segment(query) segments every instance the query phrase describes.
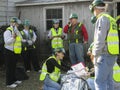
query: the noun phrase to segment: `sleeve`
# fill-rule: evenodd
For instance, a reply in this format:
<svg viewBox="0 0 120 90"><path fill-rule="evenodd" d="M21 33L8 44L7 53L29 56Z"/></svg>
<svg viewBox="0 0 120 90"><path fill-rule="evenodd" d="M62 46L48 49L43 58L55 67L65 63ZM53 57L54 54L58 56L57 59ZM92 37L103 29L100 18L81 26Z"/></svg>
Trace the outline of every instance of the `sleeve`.
<svg viewBox="0 0 120 90"><path fill-rule="evenodd" d="M68 24L64 27L63 31L64 33L68 33L69 24L68 26Z"/></svg>
<svg viewBox="0 0 120 90"><path fill-rule="evenodd" d="M34 31L33 32L33 36L32 41L35 42L37 38L37 37Z"/></svg>
<svg viewBox="0 0 120 90"><path fill-rule="evenodd" d="M69 70L68 69L58 64L57 61L56 61L53 59L49 60L49 63L51 63L51 65L55 66L61 70L65 71Z"/></svg>
<svg viewBox="0 0 120 90"><path fill-rule="evenodd" d="M10 44L14 43L15 40L12 36L12 32L10 30L6 30L4 33L4 40L5 44Z"/></svg>
<svg viewBox="0 0 120 90"><path fill-rule="evenodd" d="M48 38L51 38L52 37L52 33L50 29L48 33Z"/></svg>
<svg viewBox="0 0 120 90"><path fill-rule="evenodd" d="M102 53L103 50L106 46L106 41L105 40L110 26L110 22L109 22L108 18L101 16L103 17L98 18L98 19L95 26L94 40L94 45L93 46L92 53L95 57L96 56Z"/></svg>
<svg viewBox="0 0 120 90"><path fill-rule="evenodd" d="M88 34L85 26L82 24L81 29L82 27L82 32L84 39L84 41L88 41Z"/></svg>

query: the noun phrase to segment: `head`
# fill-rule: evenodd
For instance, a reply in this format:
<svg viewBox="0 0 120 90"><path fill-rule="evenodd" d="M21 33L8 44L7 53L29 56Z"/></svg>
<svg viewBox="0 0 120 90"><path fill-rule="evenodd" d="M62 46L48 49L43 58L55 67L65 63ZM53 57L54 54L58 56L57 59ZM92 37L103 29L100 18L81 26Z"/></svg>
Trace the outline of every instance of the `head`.
<svg viewBox="0 0 120 90"><path fill-rule="evenodd" d="M97 16L102 12L104 12L106 8L105 7L105 2L104 4L103 0L94 0L90 6L89 7L92 13L96 16Z"/></svg>
<svg viewBox="0 0 120 90"><path fill-rule="evenodd" d="M116 22L119 29L120 27L120 16L119 14L116 18Z"/></svg>
<svg viewBox="0 0 120 90"><path fill-rule="evenodd" d="M15 26L18 27L19 25L20 23L21 25L21 21L16 17L12 17L10 20L10 24L11 26Z"/></svg>
<svg viewBox="0 0 120 90"><path fill-rule="evenodd" d="M58 60L63 60L65 52L66 51L62 48L57 48L54 50L54 54Z"/></svg>
<svg viewBox="0 0 120 90"><path fill-rule="evenodd" d="M78 23L77 19L78 21L78 15L74 13L72 13L69 18L69 20L73 26L74 25Z"/></svg>
<svg viewBox="0 0 120 90"><path fill-rule="evenodd" d="M52 23L53 21L53 26L54 28L58 28L59 26L59 22L61 22L57 19L53 19Z"/></svg>
<svg viewBox="0 0 120 90"><path fill-rule="evenodd" d="M24 25L24 29L29 30L30 25L30 21L27 19L25 19L23 23Z"/></svg>

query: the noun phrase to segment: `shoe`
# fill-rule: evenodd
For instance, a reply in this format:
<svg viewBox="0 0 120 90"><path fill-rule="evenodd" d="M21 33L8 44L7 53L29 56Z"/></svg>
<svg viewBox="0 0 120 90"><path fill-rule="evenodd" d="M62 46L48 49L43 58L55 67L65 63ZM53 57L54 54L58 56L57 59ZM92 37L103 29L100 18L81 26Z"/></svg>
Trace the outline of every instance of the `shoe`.
<svg viewBox="0 0 120 90"><path fill-rule="evenodd" d="M23 82L18 80L14 82L16 83L14 84L21 84Z"/></svg>
<svg viewBox="0 0 120 90"><path fill-rule="evenodd" d="M30 70L25 71L28 72L30 72Z"/></svg>
<svg viewBox="0 0 120 90"><path fill-rule="evenodd" d="M14 84L14 83L10 85L6 85L8 86L6 87L13 88L17 87L17 84Z"/></svg>

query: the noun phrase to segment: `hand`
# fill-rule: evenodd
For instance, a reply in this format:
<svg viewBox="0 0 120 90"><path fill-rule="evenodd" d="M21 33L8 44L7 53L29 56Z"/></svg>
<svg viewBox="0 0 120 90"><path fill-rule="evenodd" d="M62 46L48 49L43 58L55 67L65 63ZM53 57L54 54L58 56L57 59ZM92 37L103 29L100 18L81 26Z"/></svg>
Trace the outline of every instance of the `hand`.
<svg viewBox="0 0 120 90"><path fill-rule="evenodd" d="M91 61L93 62L94 58L94 55L92 53L90 56Z"/></svg>
<svg viewBox="0 0 120 90"><path fill-rule="evenodd" d="M24 42L24 43L28 41L24 39L21 41Z"/></svg>
<svg viewBox="0 0 120 90"><path fill-rule="evenodd" d="M14 34L11 36L15 39L17 36L18 35Z"/></svg>
<svg viewBox="0 0 120 90"><path fill-rule="evenodd" d="M89 42L85 41L84 40L84 44L87 44Z"/></svg>
<svg viewBox="0 0 120 90"><path fill-rule="evenodd" d="M30 45L32 45L34 43L30 40L29 40L26 42Z"/></svg>

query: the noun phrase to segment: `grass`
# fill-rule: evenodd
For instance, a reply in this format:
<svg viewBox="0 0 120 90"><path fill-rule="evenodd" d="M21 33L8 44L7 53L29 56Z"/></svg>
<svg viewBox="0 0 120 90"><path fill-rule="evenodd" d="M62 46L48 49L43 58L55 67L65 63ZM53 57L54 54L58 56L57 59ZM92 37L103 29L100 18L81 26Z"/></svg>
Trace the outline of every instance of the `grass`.
<svg viewBox="0 0 120 90"><path fill-rule="evenodd" d="M11 89L12 88L7 88L5 84L5 69L0 67L0 90L42 90L42 84L43 86L42 82L39 81L39 77L40 73L33 71L32 71L26 74L30 77L29 78L28 80L25 80L19 85L15 88Z"/></svg>

